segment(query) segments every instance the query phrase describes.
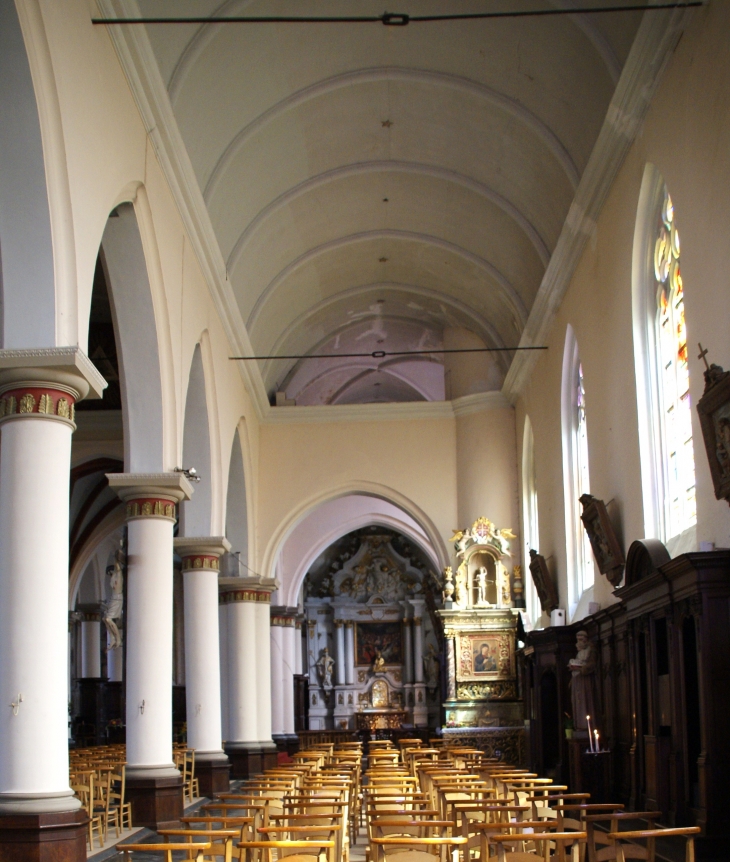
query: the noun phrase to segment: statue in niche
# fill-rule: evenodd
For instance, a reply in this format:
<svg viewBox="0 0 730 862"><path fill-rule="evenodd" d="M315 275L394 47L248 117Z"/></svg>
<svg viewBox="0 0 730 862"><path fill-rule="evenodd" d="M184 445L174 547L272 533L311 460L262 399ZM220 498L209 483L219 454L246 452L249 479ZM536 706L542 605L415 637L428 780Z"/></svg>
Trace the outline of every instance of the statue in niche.
<svg viewBox="0 0 730 862"><path fill-rule="evenodd" d="M504 567L501 567L501 602L503 607L509 607L511 604L511 593L510 578L508 570Z"/></svg>
<svg viewBox="0 0 730 862"><path fill-rule="evenodd" d="M376 649L376 653L375 657L373 661L372 668L373 673L380 673L384 672L385 668L385 660L380 650L381 649Z"/></svg>
<svg viewBox="0 0 730 862"><path fill-rule="evenodd" d="M424 677L428 689L434 691L437 689L439 680L439 663L436 649L432 643L428 643L423 658Z"/></svg>
<svg viewBox="0 0 730 862"><path fill-rule="evenodd" d="M102 618L110 638L106 651L117 649L122 646L122 637L115 620L121 619L123 611L123 585L124 581L121 562L123 554L120 540L120 546L115 555L115 561L113 565L107 567L106 572L110 579L110 585L112 592L111 597L103 603Z"/></svg>
<svg viewBox="0 0 730 862"><path fill-rule="evenodd" d="M321 686L326 690L331 690L333 686L332 678L335 661L329 654L328 647L325 646L320 657L316 662L316 666Z"/></svg>
<svg viewBox="0 0 730 862"><path fill-rule="evenodd" d="M477 601L477 605L484 606L488 604L486 591L487 591L487 568L483 566L479 568L477 575L477 592L478 596Z"/></svg>
<svg viewBox="0 0 730 862"><path fill-rule="evenodd" d="M574 728L578 730L587 730L587 716L595 716L593 684L596 660L594 645L589 641L587 632L582 630L576 634L577 656L568 663L572 676L570 684Z"/></svg>
<svg viewBox="0 0 730 862"><path fill-rule="evenodd" d="M454 602L460 607L466 607L468 603L467 590L467 568L466 563L462 563L457 570L455 581L455 587Z"/></svg>

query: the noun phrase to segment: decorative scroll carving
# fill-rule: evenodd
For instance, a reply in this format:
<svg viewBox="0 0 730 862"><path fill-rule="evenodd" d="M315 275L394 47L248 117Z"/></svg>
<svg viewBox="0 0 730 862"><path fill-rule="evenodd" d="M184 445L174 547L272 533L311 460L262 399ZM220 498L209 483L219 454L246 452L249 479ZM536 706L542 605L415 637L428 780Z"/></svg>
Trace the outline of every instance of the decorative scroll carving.
<svg viewBox="0 0 730 862"><path fill-rule="evenodd" d="M529 552L531 560L529 565L530 571L540 602L542 611L548 613L559 607L559 600L557 586L553 577L549 571L545 557L539 554L531 548Z"/></svg>
<svg viewBox="0 0 730 862"><path fill-rule="evenodd" d="M492 700L509 699L515 699L517 695L516 681L512 680L505 680L486 683L457 683L457 688L456 695L458 700L473 700L488 699Z"/></svg>
<svg viewBox="0 0 730 862"><path fill-rule="evenodd" d="M591 546L600 572L605 575L613 586L618 586L622 579L625 563L624 555L603 501L589 494L583 494L579 499L583 507L581 518L590 540Z"/></svg>

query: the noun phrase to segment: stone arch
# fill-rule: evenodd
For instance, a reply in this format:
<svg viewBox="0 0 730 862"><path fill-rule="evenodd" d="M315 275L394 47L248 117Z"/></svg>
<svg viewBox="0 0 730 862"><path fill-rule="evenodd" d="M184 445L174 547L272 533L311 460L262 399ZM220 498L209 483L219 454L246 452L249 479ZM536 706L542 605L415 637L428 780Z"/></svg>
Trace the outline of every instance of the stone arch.
<svg viewBox="0 0 730 862"><path fill-rule="evenodd" d="M251 501L251 482L246 480L251 476L249 467L247 431L245 419L241 418L233 436L230 453L226 499L225 534L231 544L231 552L228 559L228 574L248 576L253 563L253 550L249 527L249 514L252 510Z"/></svg>
<svg viewBox="0 0 730 862"><path fill-rule="evenodd" d="M1 3L0 8L0 287L2 294L1 346L5 348L50 347L57 345L56 328L57 306L55 262L50 208L39 109L31 73L31 59L27 52L15 3Z"/></svg>
<svg viewBox="0 0 730 862"><path fill-rule="evenodd" d="M113 311L118 352L123 411L125 454L125 470L129 472L160 472L174 467L175 451L174 392L168 381L172 372L166 314L162 312L163 303L153 297L153 282L157 282L158 292L161 278L153 262L148 266L151 237L147 233L147 242L143 244L143 231L137 217L139 196L139 188L135 204L123 203L116 207L108 219L102 238L102 257Z"/></svg>
<svg viewBox="0 0 730 862"><path fill-rule="evenodd" d="M286 516L271 536L264 554L261 572L266 577L275 577L276 567L282 547L295 528L310 514L325 503L345 497L356 495L375 497L388 502L404 512L422 530L426 540L426 546L430 546L429 553L440 570L449 564L449 555L445 543L430 517L418 506L403 494L383 484L365 481L347 483L337 488L322 492L301 503ZM418 543L425 549L423 539Z"/></svg>
<svg viewBox="0 0 730 862"><path fill-rule="evenodd" d="M197 471L199 481L194 484L194 492L191 499L182 503L180 507L180 536L211 536L212 494L210 429L205 377L201 347L199 342L195 348L190 368L184 418L182 460L182 467L188 469L192 467Z"/></svg>

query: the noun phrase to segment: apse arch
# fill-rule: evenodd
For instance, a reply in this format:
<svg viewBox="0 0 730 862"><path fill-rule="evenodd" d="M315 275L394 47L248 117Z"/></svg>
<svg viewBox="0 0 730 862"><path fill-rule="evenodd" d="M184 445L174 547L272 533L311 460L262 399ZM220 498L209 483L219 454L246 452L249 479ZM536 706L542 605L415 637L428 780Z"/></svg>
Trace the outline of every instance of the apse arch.
<svg viewBox="0 0 730 862"><path fill-rule="evenodd" d="M305 549L297 548L298 562L295 569L282 571L279 565L279 578L282 582L279 588L280 602L290 607L297 606L298 597L307 574L312 565L325 550L345 535L365 527L377 526L402 534L423 552L437 571L440 567L437 556L423 532L408 518L398 517L385 510L378 512L363 510L346 519L340 521L331 529L319 533L313 532ZM297 525L300 530L307 527L309 519L305 518ZM333 502L340 506L345 498L340 498ZM316 515L320 508L310 515ZM283 545L282 552L286 549Z"/></svg>
<svg viewBox="0 0 730 862"><path fill-rule="evenodd" d="M439 571L449 565L449 554L441 535L430 517L416 504L402 493L384 484L362 480L345 483L336 488L320 492L303 501L291 510L274 531L268 542L263 558L262 571L265 577L272 578L276 576L277 565L281 551L286 541L300 523L309 515L324 504L350 496L374 497L391 504L405 513L424 532L418 544L423 548L425 537L430 548L428 552Z"/></svg>

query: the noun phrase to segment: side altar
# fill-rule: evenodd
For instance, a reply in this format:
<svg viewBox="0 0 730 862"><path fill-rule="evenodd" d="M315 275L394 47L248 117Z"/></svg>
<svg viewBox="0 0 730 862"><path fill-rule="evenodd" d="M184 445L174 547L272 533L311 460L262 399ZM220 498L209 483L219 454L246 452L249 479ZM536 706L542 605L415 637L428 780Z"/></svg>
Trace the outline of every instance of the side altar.
<svg viewBox="0 0 730 862"><path fill-rule="evenodd" d="M523 589L521 566L514 566L510 572L509 540L516 538L509 529L498 529L486 517L480 517L467 529L456 532L452 539L458 564L455 574L450 566L444 573L443 608L437 611L443 623L446 655L446 698L443 704L445 719L443 734L515 763L524 762L526 756L524 735L522 702L519 696L515 652L518 619Z"/></svg>

